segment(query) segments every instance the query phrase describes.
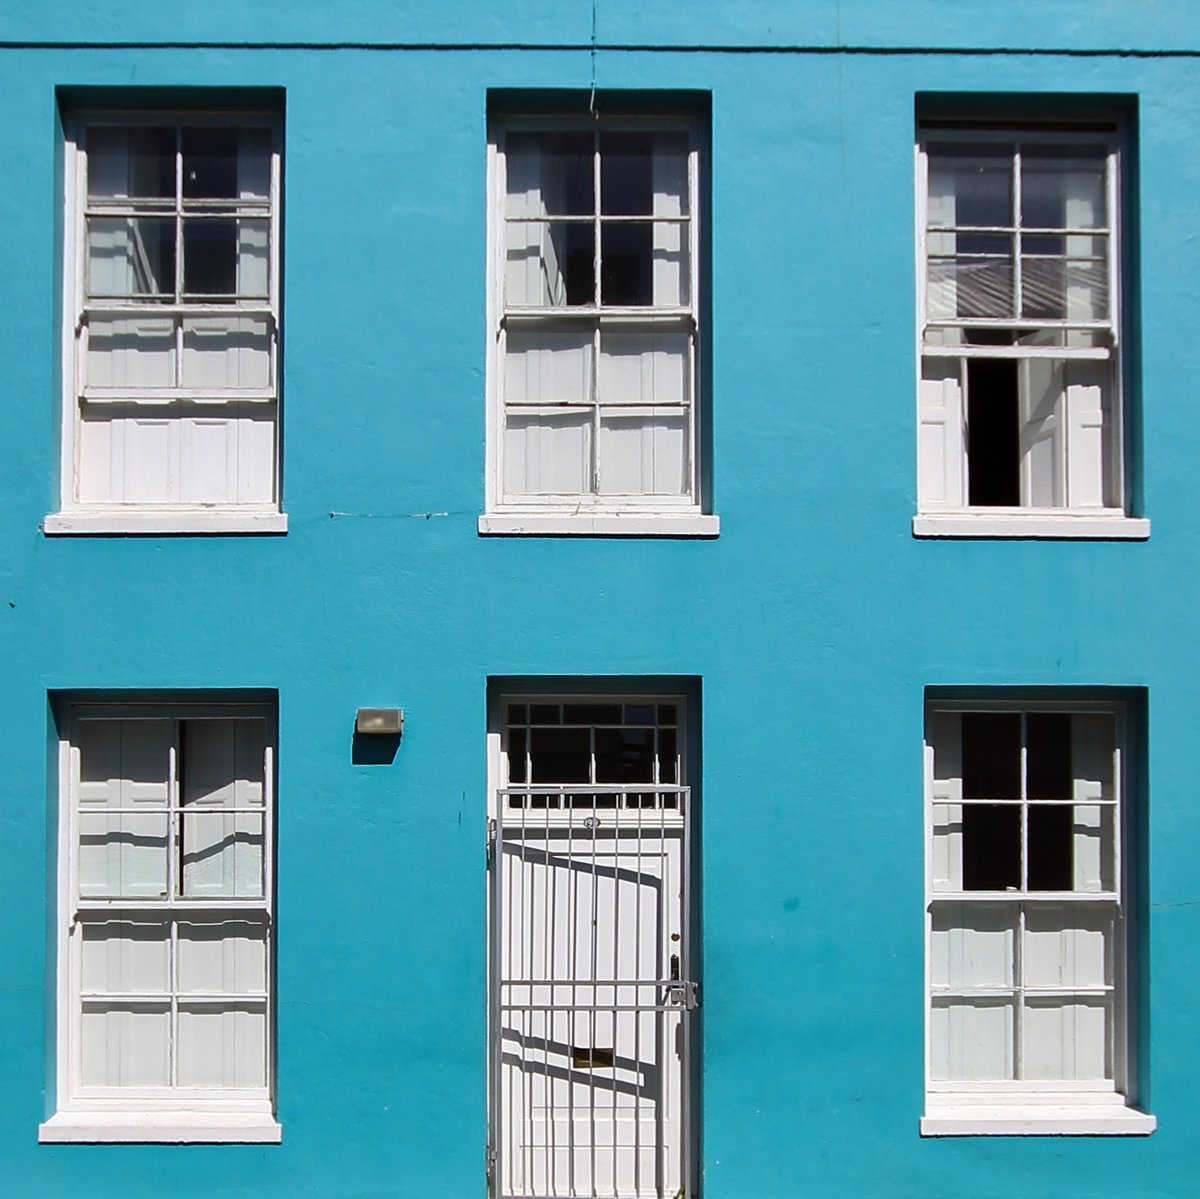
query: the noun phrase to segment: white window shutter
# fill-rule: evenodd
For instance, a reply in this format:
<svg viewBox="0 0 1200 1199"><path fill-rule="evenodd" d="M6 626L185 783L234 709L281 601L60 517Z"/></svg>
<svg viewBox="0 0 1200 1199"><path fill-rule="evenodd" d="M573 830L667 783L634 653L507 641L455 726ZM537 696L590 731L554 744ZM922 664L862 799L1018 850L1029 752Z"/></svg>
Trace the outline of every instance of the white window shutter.
<svg viewBox="0 0 1200 1199"><path fill-rule="evenodd" d="M1022 500L1025 505L1036 507L1059 507L1064 504L1065 467L1066 449L1063 439L1062 405L1064 364L1051 360L1034 359L1021 362L1019 366L1020 377L1019 398L1021 481Z"/></svg>
<svg viewBox="0 0 1200 1199"><path fill-rule="evenodd" d="M1115 775L1114 765L1115 724L1111 715L1076 714L1071 720L1073 796L1076 802L1073 819L1073 886L1076 891L1093 892L1108 890L1115 886L1115 826L1115 811L1110 805L1088 804L1089 800L1113 799Z"/></svg>
<svg viewBox="0 0 1200 1199"><path fill-rule="evenodd" d="M955 508L965 504L963 392L960 361L951 359L928 359L923 364L918 400L918 505L923 510L940 507Z"/></svg>
<svg viewBox="0 0 1200 1199"><path fill-rule="evenodd" d="M1108 450L1113 435L1108 382L1111 367L1103 362L1081 361L1065 363L1065 390L1067 434L1070 447L1068 501L1071 507L1104 507L1110 498L1106 484L1110 472L1107 468Z"/></svg>
<svg viewBox="0 0 1200 1199"><path fill-rule="evenodd" d="M961 714L953 712L933 712L928 717L928 743L932 751L932 792L934 831L932 859L932 884L934 891L959 890L962 884L962 771Z"/></svg>

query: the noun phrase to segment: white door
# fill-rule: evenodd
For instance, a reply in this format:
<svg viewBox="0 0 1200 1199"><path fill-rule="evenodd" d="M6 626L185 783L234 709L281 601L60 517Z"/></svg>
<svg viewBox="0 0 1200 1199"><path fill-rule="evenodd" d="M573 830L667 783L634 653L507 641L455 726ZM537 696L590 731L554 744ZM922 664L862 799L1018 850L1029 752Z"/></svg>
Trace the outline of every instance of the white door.
<svg viewBox="0 0 1200 1199"><path fill-rule="evenodd" d="M687 1025L696 994L687 972L687 873L690 794L680 781L679 702L605 702L511 702L505 705L504 780L496 795L492 850L493 1185L500 1197L620 1196L671 1199L688 1188Z"/></svg>

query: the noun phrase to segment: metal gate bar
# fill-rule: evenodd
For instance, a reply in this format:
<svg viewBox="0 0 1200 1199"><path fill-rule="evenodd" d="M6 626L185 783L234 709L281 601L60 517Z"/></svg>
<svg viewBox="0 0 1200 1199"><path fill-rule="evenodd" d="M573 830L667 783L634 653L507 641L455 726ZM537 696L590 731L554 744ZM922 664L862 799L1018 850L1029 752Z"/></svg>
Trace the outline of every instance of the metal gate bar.
<svg viewBox="0 0 1200 1199"><path fill-rule="evenodd" d="M490 830L491 902L491 1185L495 1199L673 1199L692 1195L689 1102L690 1013L697 996L688 974L690 791L685 786L555 786L542 784L501 789Z"/></svg>

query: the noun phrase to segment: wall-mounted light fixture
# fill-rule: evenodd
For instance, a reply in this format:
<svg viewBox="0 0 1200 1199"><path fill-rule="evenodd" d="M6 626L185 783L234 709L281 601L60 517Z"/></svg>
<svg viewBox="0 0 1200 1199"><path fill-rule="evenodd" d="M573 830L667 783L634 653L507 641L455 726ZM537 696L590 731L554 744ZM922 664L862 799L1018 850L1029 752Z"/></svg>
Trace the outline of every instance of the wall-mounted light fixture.
<svg viewBox="0 0 1200 1199"><path fill-rule="evenodd" d="M400 736L403 731L403 710L399 708L357 708L355 730L359 735L385 735Z"/></svg>

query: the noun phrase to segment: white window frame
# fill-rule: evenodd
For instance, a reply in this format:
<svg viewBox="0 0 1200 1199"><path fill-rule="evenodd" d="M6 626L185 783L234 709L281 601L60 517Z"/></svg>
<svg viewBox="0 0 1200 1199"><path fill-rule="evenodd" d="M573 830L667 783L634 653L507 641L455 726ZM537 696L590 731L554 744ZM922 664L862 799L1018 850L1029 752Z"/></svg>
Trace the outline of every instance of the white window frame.
<svg viewBox="0 0 1200 1199"><path fill-rule="evenodd" d="M1007 699L941 699L927 704L924 748L925 928L924 1036L925 1112L919 1123L924 1136L989 1135L1146 1135L1154 1131L1157 1118L1136 1108L1136 1068L1134 1059L1135 979L1129 958L1131 877L1126 847L1132 822L1129 784L1131 747L1130 716L1124 703L1066 699L1030 699L1015 696ZM934 815L935 797L934 746L928 727L934 714L1021 713L1023 730L1026 715L1038 713L1112 715L1115 721L1114 789L1115 891L1078 893L1023 890L1012 892L934 890ZM936 1081L932 1078L933 932L935 904L1017 902L1024 908L1032 904L1110 904L1115 914L1112 971L1113 1081L1102 1084L1061 1080L1027 1080L976 1082ZM1024 984L1014 977L1013 990L1019 1000ZM1023 781L1026 746L1022 732L1021 755ZM1025 798L1022 780L1021 808L1032 802Z"/></svg>
<svg viewBox="0 0 1200 1199"><path fill-rule="evenodd" d="M1126 141L1124 126L1119 120L1077 130L1068 124L1015 123L1005 128L965 121L919 122L915 150L916 269L917 507L912 529L916 536L955 537L1146 539L1151 529L1149 520L1128 514L1128 465L1125 438L1122 292L1120 270L1127 233L1121 207L1122 154ZM1096 232L1108 238L1108 277L1109 315L1104 319L978 318L928 319L927 307L929 166L926 145L930 141L1017 145L1013 166L1014 236L1021 237L1020 184L1021 145L1071 141L1083 145L1107 147L1105 189L1108 223ZM967 503L968 463L965 410L947 417L936 455L945 459L941 471L930 470L936 427L926 428L922 381L926 359L958 360L962 376L970 359L997 358L1026 362L1038 358L1069 362L1102 361L1110 363L1110 415L1113 459L1111 484L1117 501L1111 506L1013 507L971 506ZM997 329L1028 333L1043 330L1092 332L1098 340L1095 346L1059 347L926 344L928 328ZM1018 248L1014 258L1014 285L1019 315L1021 256ZM1064 470L1069 477L1069 428L1063 419ZM960 380L957 403L965 407L966 384ZM936 487L929 481L934 473L942 480Z"/></svg>
<svg viewBox="0 0 1200 1199"><path fill-rule="evenodd" d="M57 854L56 1065L56 1112L38 1127L40 1143L280 1143L282 1130L274 1115L274 836L276 716L274 706L260 703L87 703L66 704L58 755L60 793ZM264 721L263 894L259 899L184 898L169 893L161 898L80 899L78 876L79 723L83 720L171 720L177 739L180 721L206 719L250 718ZM137 919L151 917L170 921L226 913L232 918L251 916L266 923L267 992L246 997L266 1006L266 1086L260 1088L166 1087L140 1088L84 1088L79 1077L81 1034L81 929L88 919L102 920L111 912ZM178 836L179 807L177 751L172 742L167 818ZM167 991L173 1012L178 1001L174 987Z"/></svg>
<svg viewBox="0 0 1200 1199"><path fill-rule="evenodd" d="M487 325L485 510L477 522L480 534L549 535L647 535L712 537L719 533L719 518L704 511L702 455L705 451L700 388L701 342L701 248L700 125L696 119L669 115L599 116L585 115L495 116L489 122L488 165ZM505 297L506 180L504 142L509 132L552 132L556 131L596 131L593 159L597 181L600 169L599 133L613 131L679 132L688 135L688 211L686 216L689 274L687 302L679 307L586 305L556 308L509 306ZM504 361L507 327L516 322L527 328L593 325L595 371L599 370L599 331L624 324L686 330L689 336L689 493L681 496L602 495L597 493L507 497L504 491ZM600 213L592 213L595 230L595 287L600 288Z"/></svg>
<svg viewBox="0 0 1200 1199"><path fill-rule="evenodd" d="M99 533L152 534L177 533L286 533L288 517L280 511L280 454L281 400L279 387L281 226L280 221L282 127L278 115L266 110L86 110L64 117L64 200L62 394L59 510L46 515L42 530L47 534ZM262 128L270 133L269 193L266 204L231 200L240 210L258 207L268 220L268 295L265 301L237 300L228 304L177 303L148 305L135 299L91 305L96 311L137 316L205 315L253 317L267 322L270 340L270 382L267 388L198 389L181 387L88 388L85 382L89 307L86 296L87 129L92 126ZM218 412L230 404L269 404L275 406L272 499L262 503L84 503L79 500L81 402L86 398L93 403L111 402L144 405L148 412L162 411L181 400L201 400ZM182 320L176 328L176 370L182 363ZM174 207L163 212L181 219L178 178ZM103 205L119 217L120 201Z"/></svg>

